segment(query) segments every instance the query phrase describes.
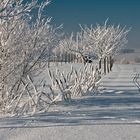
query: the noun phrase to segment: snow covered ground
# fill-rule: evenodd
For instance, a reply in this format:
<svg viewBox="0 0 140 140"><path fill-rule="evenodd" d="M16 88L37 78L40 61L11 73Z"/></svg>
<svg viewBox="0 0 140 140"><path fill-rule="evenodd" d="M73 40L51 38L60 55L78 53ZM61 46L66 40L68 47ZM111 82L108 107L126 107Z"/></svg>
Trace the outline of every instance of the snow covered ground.
<svg viewBox="0 0 140 140"><path fill-rule="evenodd" d="M14 117L10 118L6 117L0 117L0 140L42 140L46 139L51 140L69 140L73 139L78 140L88 140L92 139L96 140L107 140L114 139L119 140L123 139L132 140L140 140L140 133L139 135L140 128L140 94L138 89L133 82L134 75L140 72L140 64L127 64L129 65L116 64L113 69L113 71L102 79L101 86L99 92L95 95L88 95L81 98L75 99L68 103L59 103L59 105L52 107L49 112L35 115L31 117Z"/></svg>

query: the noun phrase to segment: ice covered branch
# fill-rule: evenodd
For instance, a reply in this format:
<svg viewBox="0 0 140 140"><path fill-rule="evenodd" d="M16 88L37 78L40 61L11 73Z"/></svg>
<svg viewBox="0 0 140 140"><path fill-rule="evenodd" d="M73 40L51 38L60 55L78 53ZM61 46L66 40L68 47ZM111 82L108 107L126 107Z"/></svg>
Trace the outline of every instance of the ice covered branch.
<svg viewBox="0 0 140 140"><path fill-rule="evenodd" d="M0 19L4 19L6 20L16 16L22 16L26 14L28 15L32 10L33 9L38 7L38 1L36 0L32 0L29 2L24 1L26 0L1 0L0 5ZM45 6L49 4L49 1L48 0L44 2L43 5L45 5Z"/></svg>

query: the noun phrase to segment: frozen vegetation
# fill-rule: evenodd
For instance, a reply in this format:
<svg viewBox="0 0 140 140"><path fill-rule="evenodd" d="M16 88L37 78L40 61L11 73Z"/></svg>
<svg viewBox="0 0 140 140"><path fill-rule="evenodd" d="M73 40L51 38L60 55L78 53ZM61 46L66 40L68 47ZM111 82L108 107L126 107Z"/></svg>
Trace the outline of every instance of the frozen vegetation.
<svg viewBox="0 0 140 140"><path fill-rule="evenodd" d="M111 137L111 138L122 139L122 137L126 137L132 139L139 139L139 125L135 125L140 123L140 98L138 88L134 85L133 79L136 74L140 72L140 65L124 64L115 64L112 72L104 77L101 82L101 86L97 94L91 95L91 94L77 98L73 99L69 102L59 102L57 105L53 104L49 111L45 113L41 113L34 115L30 116L18 117L1 117L0 122L0 139L5 139L16 140L21 139L33 140L31 139L40 140L47 138L51 139L79 139L93 139L93 136L95 139L104 138L106 140Z"/></svg>
<svg viewBox="0 0 140 140"><path fill-rule="evenodd" d="M29 133L25 134L26 139L34 139L34 133L38 134L38 139L44 139L44 135L49 138L53 131L51 130L50 134L42 135L42 130L35 129L35 133L32 128L39 127L41 128L46 127L53 127L57 134L59 135L59 130L54 126L69 126L75 129L80 125L115 124L119 124L123 123L128 124L140 124L140 96L139 98L140 90L140 64L125 64L115 63L115 58L118 54L120 49L124 48L127 43L127 36L130 30L125 27L112 25L108 25L107 19L103 25L98 24L95 26L91 25L90 27L80 25L80 31L66 36L61 25L57 27L51 25L51 18L43 18L43 11L49 3L49 0L39 4L36 0L25 4L23 0L15 1L17 0L2 0L0 3L1 7L0 8L0 139L22 139L21 128L30 128L31 135L29 137ZM33 23L31 12L36 8L37 17ZM23 133L27 133L25 129ZM66 133L68 133L66 128Z"/></svg>

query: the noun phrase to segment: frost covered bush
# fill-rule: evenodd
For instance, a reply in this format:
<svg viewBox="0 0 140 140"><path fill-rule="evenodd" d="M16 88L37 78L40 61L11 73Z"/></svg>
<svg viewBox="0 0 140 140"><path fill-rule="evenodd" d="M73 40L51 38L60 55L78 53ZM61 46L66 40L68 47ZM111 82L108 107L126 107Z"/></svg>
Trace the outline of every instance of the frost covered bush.
<svg viewBox="0 0 140 140"><path fill-rule="evenodd" d="M89 93L92 93L97 92L100 83L101 77L101 75L99 70L97 66L95 66L92 64L87 64L83 67L82 67L78 70L74 69L72 65L70 72L66 73L64 71L62 72L58 69L55 71L54 72L49 70L49 74L51 81L52 89L54 92L56 97L55 97L56 99L61 101L66 100L71 100L72 97L85 95Z"/></svg>
<svg viewBox="0 0 140 140"><path fill-rule="evenodd" d="M0 111L7 112L16 113L17 109L21 106L21 102L23 102L24 107L29 103L33 104L27 100L27 104L25 102L25 94L29 100L32 101L34 106L38 106L38 99L40 99L40 93L36 93L35 86L30 82L29 77L33 77L39 73L46 64L47 63L41 63L42 58L45 56L47 62L52 54L52 51L57 45L61 36L60 32L57 34L61 27L54 27L50 24L51 18L42 18L42 13L44 8L49 4L48 0L38 5L36 0L29 3L23 3L23 0L15 1L16 0L8 1L4 0L0 2L2 6L0 10ZM36 22L32 22L32 18L30 13L35 7L38 15L35 21ZM32 98L35 98L37 101L33 101Z"/></svg>

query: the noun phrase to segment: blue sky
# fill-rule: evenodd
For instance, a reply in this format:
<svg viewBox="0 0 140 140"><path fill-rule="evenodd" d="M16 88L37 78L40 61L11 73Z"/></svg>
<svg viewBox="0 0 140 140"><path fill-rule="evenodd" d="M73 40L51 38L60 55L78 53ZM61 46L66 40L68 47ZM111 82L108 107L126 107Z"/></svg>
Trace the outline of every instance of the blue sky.
<svg viewBox="0 0 140 140"><path fill-rule="evenodd" d="M122 26L126 25L128 27L132 27L132 29L130 33L129 34L129 42L128 46L131 47L139 47L140 49L140 0L51 0L51 4L46 8L45 13L48 16L52 17L52 23L57 25L62 24L64 24L64 31L69 32L73 31L77 31L79 29L78 25L81 24L91 25L90 24L96 25L96 23L102 24L108 17L109 19L108 24L121 24Z"/></svg>

